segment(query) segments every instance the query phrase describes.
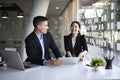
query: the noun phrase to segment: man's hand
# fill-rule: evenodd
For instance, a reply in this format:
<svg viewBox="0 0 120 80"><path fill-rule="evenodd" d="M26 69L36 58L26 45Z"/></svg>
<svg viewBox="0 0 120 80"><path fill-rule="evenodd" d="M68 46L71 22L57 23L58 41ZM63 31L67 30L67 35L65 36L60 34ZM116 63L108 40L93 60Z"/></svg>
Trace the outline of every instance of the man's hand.
<svg viewBox="0 0 120 80"><path fill-rule="evenodd" d="M58 60L53 60L53 65L57 66L61 64L61 61L57 59Z"/></svg>
<svg viewBox="0 0 120 80"><path fill-rule="evenodd" d="M46 59L45 64L49 64L52 65L57 66L61 64L61 61L57 59L58 60L47 60Z"/></svg>

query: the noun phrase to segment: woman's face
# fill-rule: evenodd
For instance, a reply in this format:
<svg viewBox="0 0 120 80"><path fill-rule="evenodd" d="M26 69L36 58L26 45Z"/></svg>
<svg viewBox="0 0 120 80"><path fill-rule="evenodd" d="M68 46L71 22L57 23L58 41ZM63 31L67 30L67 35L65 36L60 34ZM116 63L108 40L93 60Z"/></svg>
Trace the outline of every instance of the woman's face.
<svg viewBox="0 0 120 80"><path fill-rule="evenodd" d="M71 33L73 34L77 34L80 30L79 25L77 23L73 23L70 29L71 29Z"/></svg>

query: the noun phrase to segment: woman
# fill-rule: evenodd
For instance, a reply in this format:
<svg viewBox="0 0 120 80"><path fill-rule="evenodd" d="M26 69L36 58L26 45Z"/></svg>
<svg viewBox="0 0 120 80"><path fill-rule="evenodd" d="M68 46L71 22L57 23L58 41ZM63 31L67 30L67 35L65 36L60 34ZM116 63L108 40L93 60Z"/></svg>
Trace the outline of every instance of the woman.
<svg viewBox="0 0 120 80"><path fill-rule="evenodd" d="M66 53L66 57L73 57L71 56L75 57L79 57L82 62L84 56L88 53L87 42L86 44L85 36L80 34L80 28L81 26L79 22L77 21L73 21L71 24L70 31L71 29L71 32L68 36L64 36L64 42Z"/></svg>

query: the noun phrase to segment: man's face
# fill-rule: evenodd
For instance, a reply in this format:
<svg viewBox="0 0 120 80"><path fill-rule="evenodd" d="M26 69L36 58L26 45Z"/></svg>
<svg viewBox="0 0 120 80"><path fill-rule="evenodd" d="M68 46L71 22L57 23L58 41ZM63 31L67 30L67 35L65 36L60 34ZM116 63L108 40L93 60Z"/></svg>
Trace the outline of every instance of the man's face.
<svg viewBox="0 0 120 80"><path fill-rule="evenodd" d="M39 24L37 27L37 28L39 32L39 33L44 34L46 34L48 29L49 29L48 25L48 21L44 21L40 23Z"/></svg>

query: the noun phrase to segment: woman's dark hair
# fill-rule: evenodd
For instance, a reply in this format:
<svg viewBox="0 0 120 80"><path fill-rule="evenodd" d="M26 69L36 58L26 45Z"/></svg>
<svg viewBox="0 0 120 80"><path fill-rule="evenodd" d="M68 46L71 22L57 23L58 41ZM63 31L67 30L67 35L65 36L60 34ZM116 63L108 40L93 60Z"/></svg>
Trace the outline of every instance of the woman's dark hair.
<svg viewBox="0 0 120 80"><path fill-rule="evenodd" d="M73 24L76 23L78 24L79 28L81 28L81 24L77 21L73 21L71 24L71 28Z"/></svg>
<svg viewBox="0 0 120 80"><path fill-rule="evenodd" d="M36 16L35 18L34 16L33 23L35 29L39 23L44 21L48 21L47 17L41 16Z"/></svg>

